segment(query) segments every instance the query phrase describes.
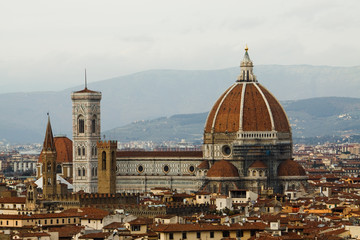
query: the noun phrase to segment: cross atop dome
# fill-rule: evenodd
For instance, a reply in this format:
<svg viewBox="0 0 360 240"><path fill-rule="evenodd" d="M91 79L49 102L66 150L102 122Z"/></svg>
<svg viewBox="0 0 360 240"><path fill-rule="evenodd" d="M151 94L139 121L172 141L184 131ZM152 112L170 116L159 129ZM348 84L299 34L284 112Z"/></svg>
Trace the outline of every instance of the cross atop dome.
<svg viewBox="0 0 360 240"><path fill-rule="evenodd" d="M246 44L245 51L245 52L243 60L241 62L240 66L241 72L237 79L237 82L257 82L256 77L253 73L253 64L249 56L248 51L248 47Z"/></svg>

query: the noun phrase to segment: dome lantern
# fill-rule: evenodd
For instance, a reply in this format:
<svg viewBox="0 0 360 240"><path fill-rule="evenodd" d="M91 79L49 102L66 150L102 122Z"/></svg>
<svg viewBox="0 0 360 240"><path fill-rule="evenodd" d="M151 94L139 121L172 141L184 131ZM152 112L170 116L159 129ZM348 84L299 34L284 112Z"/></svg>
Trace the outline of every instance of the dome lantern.
<svg viewBox="0 0 360 240"><path fill-rule="evenodd" d="M257 82L256 77L253 73L253 63L250 58L248 52L248 48L246 45L244 57L240 65L240 74L237 79L237 82Z"/></svg>

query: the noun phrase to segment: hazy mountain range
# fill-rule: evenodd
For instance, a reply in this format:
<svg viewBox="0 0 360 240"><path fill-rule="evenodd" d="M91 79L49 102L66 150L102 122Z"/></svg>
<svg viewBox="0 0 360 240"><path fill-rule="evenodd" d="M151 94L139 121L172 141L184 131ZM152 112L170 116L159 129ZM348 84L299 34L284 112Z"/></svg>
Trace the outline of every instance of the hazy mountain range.
<svg viewBox="0 0 360 240"><path fill-rule="evenodd" d="M88 85L90 89L102 92L102 129L106 135L115 137L115 130L110 130L120 127L124 129L135 125L135 130L128 129L128 139L135 135L135 131L140 132L141 126L131 123L138 120L138 124L151 122L156 125L155 122L142 120L160 119L180 122L187 118L189 125L185 125L188 130L177 127L175 132L179 138L187 131L196 139L201 138L206 115L220 94L234 82L239 72L239 67L226 69L199 71L171 70L156 70L146 71L96 82ZM294 132L294 136L313 136L327 134L359 133L356 119L360 116L360 100L355 98L359 96L360 82L360 67L336 67L299 65L293 66L265 65L255 67L254 71L260 83L271 91L283 104L290 118ZM11 143L38 142L43 141L47 118L46 113L50 112L54 134L67 134L71 139L71 102L70 95L72 91L81 90L83 85L56 92L40 92L0 94L0 139L5 139ZM158 126L164 133L163 138L174 135L165 132L165 125ZM328 96L349 97L353 98L316 98ZM307 100L298 101L298 99L315 98ZM150 137L156 135L145 133ZM186 114L198 113L190 116Z"/></svg>

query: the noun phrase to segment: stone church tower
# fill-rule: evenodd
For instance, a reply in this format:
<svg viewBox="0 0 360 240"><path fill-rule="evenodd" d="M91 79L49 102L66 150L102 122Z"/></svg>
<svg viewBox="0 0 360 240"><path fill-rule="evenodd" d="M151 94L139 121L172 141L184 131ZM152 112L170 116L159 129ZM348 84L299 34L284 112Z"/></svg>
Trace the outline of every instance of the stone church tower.
<svg viewBox="0 0 360 240"><path fill-rule="evenodd" d="M116 193L116 159L117 145L117 141L100 141L97 143L98 151L98 193L109 193L113 194Z"/></svg>
<svg viewBox="0 0 360 240"><path fill-rule="evenodd" d="M50 122L50 117L48 117L48 121L46 131L45 137L43 145L43 166L42 170L43 182L43 194L45 198L48 198L49 196L56 195L56 189L57 191L56 183L57 185L56 178L56 161L57 155L55 146L55 142L53 136L52 130Z"/></svg>
<svg viewBox="0 0 360 240"><path fill-rule="evenodd" d="M85 192L92 193L97 192L98 188L97 179L98 164L97 155L97 143L100 139L100 103L102 95L101 92L91 91L85 86L83 90L72 93L71 97L72 101L72 111L73 133L73 180L74 192L83 190Z"/></svg>

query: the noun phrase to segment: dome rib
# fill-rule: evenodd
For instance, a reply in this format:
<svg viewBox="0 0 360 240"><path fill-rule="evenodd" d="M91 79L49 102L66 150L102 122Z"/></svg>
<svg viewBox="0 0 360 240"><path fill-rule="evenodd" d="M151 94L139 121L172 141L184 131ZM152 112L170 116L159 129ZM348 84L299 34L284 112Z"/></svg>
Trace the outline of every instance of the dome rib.
<svg viewBox="0 0 360 240"><path fill-rule="evenodd" d="M236 83L232 85L228 90L222 99L216 111L213 122L212 123L212 127L210 128L215 129L215 124L217 123L217 119L218 117L219 111L221 108L224 101L227 97L230 92L235 88L237 84Z"/></svg>
<svg viewBox="0 0 360 240"><path fill-rule="evenodd" d="M214 122L216 118L215 115L217 111L218 107L220 104L225 95L230 89L232 87L229 87L220 97L216 102L213 107L209 113L208 117L207 118L205 128L205 132L212 132L212 128L213 122Z"/></svg>
<svg viewBox="0 0 360 240"><path fill-rule="evenodd" d="M242 130L243 128L243 118L244 106L245 90L246 92L247 83L243 83L243 86L241 95L240 110L239 128L239 130Z"/></svg>
<svg viewBox="0 0 360 240"><path fill-rule="evenodd" d="M262 97L264 101L264 102L266 105L270 119L271 123L271 129L274 130L275 128L273 116L272 112L266 97L265 96L263 92L259 87L258 84L254 84L254 85L258 90Z"/></svg>
<svg viewBox="0 0 360 240"><path fill-rule="evenodd" d="M243 131L272 131L271 125L271 121L265 101L258 92L258 89L254 85L257 83L249 83L247 87L245 92L244 105L243 119L243 123L242 127Z"/></svg>
<svg viewBox="0 0 360 240"><path fill-rule="evenodd" d="M282 106L276 99L266 88L261 85L259 85L260 90L261 89L268 101L269 105L272 110L275 130L281 132L289 132L292 130L291 129L287 115L286 116L285 111Z"/></svg>

